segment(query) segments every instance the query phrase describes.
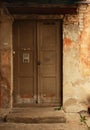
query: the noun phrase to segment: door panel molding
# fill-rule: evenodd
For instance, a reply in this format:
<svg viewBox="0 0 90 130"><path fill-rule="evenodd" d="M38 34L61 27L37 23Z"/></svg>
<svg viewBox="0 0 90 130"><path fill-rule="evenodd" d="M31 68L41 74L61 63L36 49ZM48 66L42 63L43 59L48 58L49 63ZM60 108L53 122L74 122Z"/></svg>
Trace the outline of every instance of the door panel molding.
<svg viewBox="0 0 90 130"><path fill-rule="evenodd" d="M61 101L61 90L60 71L61 73L60 66L61 61L60 50L60 36L61 38L60 32L61 22L58 20L42 20L38 21L26 20L17 20L14 24L14 33L13 46L15 53L13 62L14 64L14 79L13 77L14 83L14 106L30 106L28 105L34 106L35 104L43 106L43 105L50 106L55 106L60 105Z"/></svg>

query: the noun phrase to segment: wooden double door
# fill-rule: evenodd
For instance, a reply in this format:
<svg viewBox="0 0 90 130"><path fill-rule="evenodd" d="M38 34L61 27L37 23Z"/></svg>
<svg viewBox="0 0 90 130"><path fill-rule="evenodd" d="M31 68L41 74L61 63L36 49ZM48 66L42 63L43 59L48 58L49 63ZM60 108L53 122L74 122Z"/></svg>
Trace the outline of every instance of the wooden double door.
<svg viewBox="0 0 90 130"><path fill-rule="evenodd" d="M55 106L60 105L61 101L61 82L60 78L61 68L60 47L60 40L61 36L60 34L61 22L56 20L43 20L39 21L23 20L19 20L14 22L13 29L13 48L14 52L13 61L13 80L14 84L13 93L13 98L14 106L23 106L27 105L27 106L31 105L32 106L38 104L36 105L44 106L42 105L51 106Z"/></svg>

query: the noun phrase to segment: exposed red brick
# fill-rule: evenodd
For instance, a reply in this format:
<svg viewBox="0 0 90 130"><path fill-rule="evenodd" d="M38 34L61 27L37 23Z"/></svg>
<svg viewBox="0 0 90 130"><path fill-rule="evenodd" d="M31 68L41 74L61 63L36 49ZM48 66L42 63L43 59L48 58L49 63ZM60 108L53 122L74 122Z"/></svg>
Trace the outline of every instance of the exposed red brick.
<svg viewBox="0 0 90 130"><path fill-rule="evenodd" d="M84 15L84 17L83 21L84 19L83 23L84 27L83 25L83 30L80 37L79 41L80 45L80 58L81 62L82 70L83 71L85 75L90 75L90 6L88 6L87 11Z"/></svg>

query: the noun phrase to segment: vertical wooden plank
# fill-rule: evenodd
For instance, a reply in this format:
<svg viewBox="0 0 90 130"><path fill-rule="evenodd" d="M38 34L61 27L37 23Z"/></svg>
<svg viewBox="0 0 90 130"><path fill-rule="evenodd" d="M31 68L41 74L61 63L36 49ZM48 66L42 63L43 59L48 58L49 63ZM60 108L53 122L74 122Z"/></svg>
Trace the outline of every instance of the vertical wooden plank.
<svg viewBox="0 0 90 130"><path fill-rule="evenodd" d="M60 104L61 100L60 93L60 61L60 47L59 32L60 30L59 26L60 26L59 22L52 20L46 20L44 21L40 21L38 24L38 30L37 34L38 42L38 61L40 61L40 65L38 67L38 87L39 101L41 104L54 105Z"/></svg>

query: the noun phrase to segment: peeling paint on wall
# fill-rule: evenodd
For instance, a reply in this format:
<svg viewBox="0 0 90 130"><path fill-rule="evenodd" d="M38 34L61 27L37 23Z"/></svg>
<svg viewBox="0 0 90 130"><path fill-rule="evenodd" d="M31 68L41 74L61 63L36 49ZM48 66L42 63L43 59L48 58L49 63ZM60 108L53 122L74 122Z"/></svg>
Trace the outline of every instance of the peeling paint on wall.
<svg viewBox="0 0 90 130"><path fill-rule="evenodd" d="M2 65L9 65L10 63L10 54L7 53L11 53L7 51L3 51L1 55L1 61Z"/></svg>
<svg viewBox="0 0 90 130"><path fill-rule="evenodd" d="M80 69L80 54L79 50L80 52L79 38L78 40L79 34L79 27L78 20L76 23L76 21L72 23L68 22L68 24L66 24L66 21L63 28L64 29L63 36L63 41L64 39L63 45L64 43L63 50L63 107L65 111L70 112L76 112L81 111L81 110L86 108L87 101L86 96L86 91L83 85L84 80L85 81L81 74Z"/></svg>
<svg viewBox="0 0 90 130"><path fill-rule="evenodd" d="M1 9L2 13L0 15L1 15L0 20L0 33L1 31L0 40L0 107L3 108L10 108L11 104L11 58L12 60L11 54L12 50L11 52L12 44L12 24L9 16L7 15L9 14L5 14L6 12L6 10L5 12L3 8Z"/></svg>
<svg viewBox="0 0 90 130"><path fill-rule="evenodd" d="M10 56L10 52L5 50L1 51L0 55L1 53L1 61L0 76L0 85L1 97L0 95L1 99L1 107L4 108L8 108L10 105L10 90L11 92L10 82L11 78L10 80L11 75L10 72L11 74L10 65L10 61L11 63L10 59L11 61Z"/></svg>
<svg viewBox="0 0 90 130"><path fill-rule="evenodd" d="M81 67L81 70L84 75L89 76L90 74L90 5L87 9L86 13L84 15L84 26L83 30L81 34L81 38L79 39L80 43L80 57L81 65L80 63Z"/></svg>
<svg viewBox="0 0 90 130"><path fill-rule="evenodd" d="M71 46L72 42L72 40L68 38L64 38L64 41L63 41L65 48L67 48Z"/></svg>
<svg viewBox="0 0 90 130"><path fill-rule="evenodd" d="M1 101L0 104L2 108L6 108L9 107L10 103L10 84L7 79L6 77L3 77L1 71L0 72L0 93L1 93L0 97Z"/></svg>

